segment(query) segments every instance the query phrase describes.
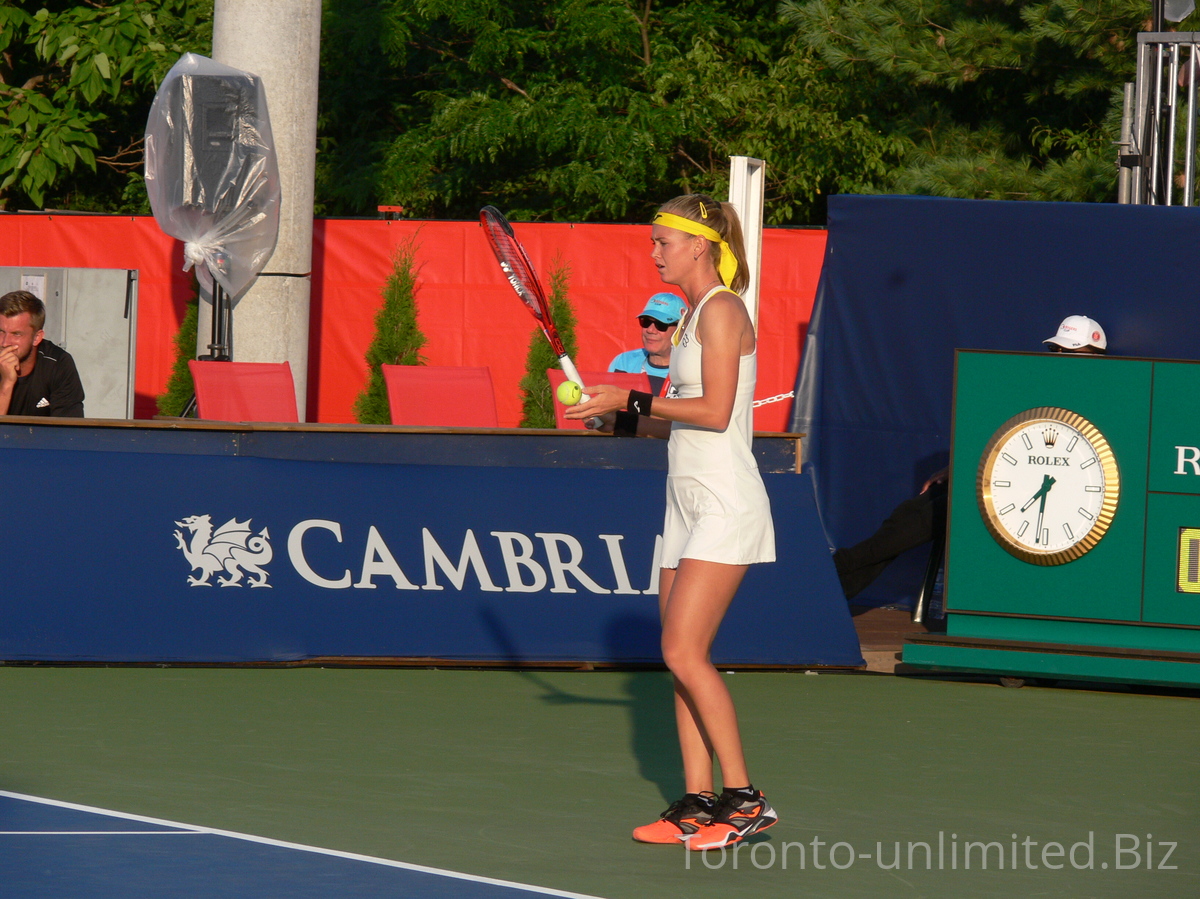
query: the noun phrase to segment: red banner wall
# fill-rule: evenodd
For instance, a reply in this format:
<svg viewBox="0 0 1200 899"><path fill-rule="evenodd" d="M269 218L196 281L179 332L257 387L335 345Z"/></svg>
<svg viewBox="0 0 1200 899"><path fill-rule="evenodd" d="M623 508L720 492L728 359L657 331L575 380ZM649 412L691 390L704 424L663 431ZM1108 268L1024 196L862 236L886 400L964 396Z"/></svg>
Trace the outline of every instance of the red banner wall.
<svg viewBox="0 0 1200 899"><path fill-rule="evenodd" d="M488 365L493 371L500 427L516 427L521 413L519 383L534 322L504 281L476 222L423 222L367 220L315 220L307 419L322 422L352 422L352 402L365 383L365 355L395 248L408 239L416 241L419 270L417 294L418 322L428 341L422 354L429 365ZM154 397L163 390L173 361L172 341L192 289L191 275L182 272L182 244L164 235L150 217L23 214L0 216L0 265L32 267L85 267L139 269L139 300L135 415L144 419L156 414ZM636 318L648 296L664 288L649 260L649 233L646 225L517 224L515 228L544 280L557 256L570 267L570 296L577 320L578 367L604 370L616 353L641 345ZM792 390L823 258L826 234L821 230L767 229L764 233L759 328L759 399ZM785 431L792 403L785 401L758 408L755 426L761 430Z"/></svg>
<svg viewBox="0 0 1200 899"><path fill-rule="evenodd" d="M155 397L164 390L174 359L173 340L192 292L192 275L182 272L182 244L163 234L152 217L39 214L0 215L0 265L38 268L71 267L139 270L139 283L135 388L135 416L148 419L156 413Z"/></svg>

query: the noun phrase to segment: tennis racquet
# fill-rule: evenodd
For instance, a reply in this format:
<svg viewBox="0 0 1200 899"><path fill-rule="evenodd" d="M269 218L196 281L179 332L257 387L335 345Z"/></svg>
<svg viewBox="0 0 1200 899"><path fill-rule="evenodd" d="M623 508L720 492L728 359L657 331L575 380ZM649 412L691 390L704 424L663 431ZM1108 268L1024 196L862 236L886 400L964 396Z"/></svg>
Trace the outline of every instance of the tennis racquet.
<svg viewBox="0 0 1200 899"><path fill-rule="evenodd" d="M538 322L558 359L560 366L568 378L583 387L583 381L576 367L567 353L551 316L550 304L533 267L522 245L516 238L512 227L504 215L493 206L484 206L480 212L480 219L491 247L508 282ZM587 402L589 398L586 394L581 397L580 402Z"/></svg>

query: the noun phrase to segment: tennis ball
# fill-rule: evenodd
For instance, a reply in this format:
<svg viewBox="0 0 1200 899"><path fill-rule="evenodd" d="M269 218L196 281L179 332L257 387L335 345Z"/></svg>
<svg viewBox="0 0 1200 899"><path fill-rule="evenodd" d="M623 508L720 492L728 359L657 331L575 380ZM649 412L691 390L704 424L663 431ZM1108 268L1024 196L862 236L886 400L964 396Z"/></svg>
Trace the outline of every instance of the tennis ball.
<svg viewBox="0 0 1200 899"><path fill-rule="evenodd" d="M557 390L557 396L560 402L566 406L572 406L578 404L582 395L582 387L576 382L568 380L560 384Z"/></svg>

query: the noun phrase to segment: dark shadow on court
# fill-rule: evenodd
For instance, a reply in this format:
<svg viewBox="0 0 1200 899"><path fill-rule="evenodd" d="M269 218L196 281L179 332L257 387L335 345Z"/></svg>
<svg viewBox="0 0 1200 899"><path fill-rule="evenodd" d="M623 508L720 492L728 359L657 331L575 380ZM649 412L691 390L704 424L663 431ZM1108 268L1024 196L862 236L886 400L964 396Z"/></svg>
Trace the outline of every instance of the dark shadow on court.
<svg viewBox="0 0 1200 899"><path fill-rule="evenodd" d="M565 691L534 670L518 667L516 673L541 689L541 700L549 704L589 704L626 706L630 715L631 750L638 764L639 774L657 787L666 803L672 801L683 793L682 763L677 740L673 709L674 695L670 674L656 670L630 670L616 673L624 679L624 699L598 699ZM609 658L645 657L651 653L657 655L660 627L656 616L627 614L613 618L606 629L605 640ZM507 627L492 609L483 609L480 613L483 622L508 662L519 665L523 660Z"/></svg>
<svg viewBox="0 0 1200 899"><path fill-rule="evenodd" d="M674 716L674 691L670 674L664 671L632 671L625 673L625 692L629 699L632 751L638 762L640 775L657 786L665 802L671 802L684 792L681 760ZM654 651L658 654L661 629L657 616L643 615L623 615L610 621L606 633L606 641L611 657L627 657L641 651L647 635L652 635Z"/></svg>

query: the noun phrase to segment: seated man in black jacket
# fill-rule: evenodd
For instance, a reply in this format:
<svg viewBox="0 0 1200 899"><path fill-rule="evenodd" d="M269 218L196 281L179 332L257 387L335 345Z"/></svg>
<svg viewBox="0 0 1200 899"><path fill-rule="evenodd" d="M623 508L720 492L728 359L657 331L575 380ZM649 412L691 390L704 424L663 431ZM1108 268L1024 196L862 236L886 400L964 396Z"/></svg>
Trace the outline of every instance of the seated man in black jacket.
<svg viewBox="0 0 1200 899"><path fill-rule="evenodd" d="M44 338L45 307L41 300L29 292L18 290L0 296L0 415L21 415L71 417L83 417L84 391L73 359L67 352Z"/></svg>

